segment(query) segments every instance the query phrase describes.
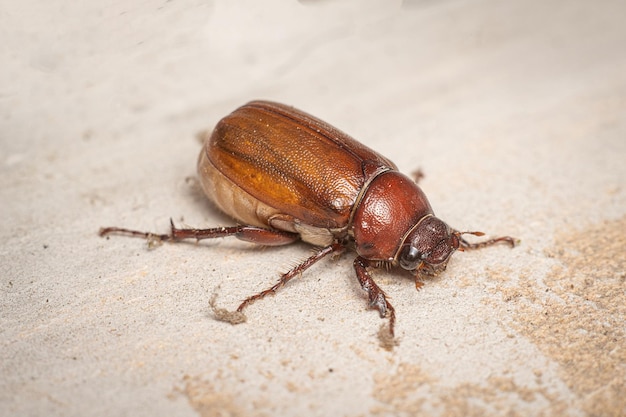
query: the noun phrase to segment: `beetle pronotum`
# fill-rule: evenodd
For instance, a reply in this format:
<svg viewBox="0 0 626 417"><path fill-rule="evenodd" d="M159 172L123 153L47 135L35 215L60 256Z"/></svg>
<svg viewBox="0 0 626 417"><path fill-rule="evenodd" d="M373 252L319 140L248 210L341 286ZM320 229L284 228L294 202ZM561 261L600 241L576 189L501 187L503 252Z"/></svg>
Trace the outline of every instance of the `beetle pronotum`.
<svg viewBox="0 0 626 417"><path fill-rule="evenodd" d="M461 236L466 233L481 236L481 232L458 232L436 217L424 193L414 181L399 172L394 163L323 121L289 106L265 101L253 101L237 109L219 122L203 147L198 160L198 174L204 192L219 208L239 222L237 226L202 229L178 229L171 222L171 233L161 235L115 227L101 228L100 235L115 233L167 241L190 239L198 240L231 236L260 245L286 245L302 239L318 248L312 256L282 275L275 285L245 299L238 307L238 313L251 303L275 292L293 278L327 255L343 251L348 247L357 251L354 266L359 283L368 296L370 307L378 309L381 317L389 316L389 334L394 336L395 310L368 272L368 268L383 266L397 267L413 273L418 290L423 275L434 275L444 270L454 250L475 249L503 242L514 247L516 240L510 236L499 237L477 243L470 243Z"/></svg>

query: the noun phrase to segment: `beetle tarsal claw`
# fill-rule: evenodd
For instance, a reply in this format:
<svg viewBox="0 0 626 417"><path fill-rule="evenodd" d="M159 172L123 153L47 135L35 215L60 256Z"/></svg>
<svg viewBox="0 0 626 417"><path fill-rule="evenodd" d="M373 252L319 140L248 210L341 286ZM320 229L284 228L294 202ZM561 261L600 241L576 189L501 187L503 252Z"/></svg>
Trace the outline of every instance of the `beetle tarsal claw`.
<svg viewBox="0 0 626 417"><path fill-rule="evenodd" d="M243 312L235 310L236 311L230 311L226 309L217 307L216 301L217 299L217 293L214 293L209 301L209 305L213 313L216 320L225 322L229 323L233 325L240 324L246 322L247 318Z"/></svg>

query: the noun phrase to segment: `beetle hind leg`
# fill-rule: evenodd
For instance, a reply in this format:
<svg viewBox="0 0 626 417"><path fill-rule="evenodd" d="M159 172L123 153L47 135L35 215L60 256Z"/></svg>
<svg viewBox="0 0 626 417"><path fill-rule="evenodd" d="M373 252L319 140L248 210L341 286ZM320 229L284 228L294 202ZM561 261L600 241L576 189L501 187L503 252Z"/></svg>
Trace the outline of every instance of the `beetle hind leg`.
<svg viewBox="0 0 626 417"><path fill-rule="evenodd" d="M282 274L278 282L271 287L247 298L241 303L237 309L237 312L242 312L247 306L255 301L263 298L268 295L276 293L279 289L289 282L293 278L303 272L315 263L330 254L342 252L345 246L340 243L335 243L322 248L286 273Z"/></svg>
<svg viewBox="0 0 626 417"><path fill-rule="evenodd" d="M272 229L243 225L203 229L189 228L181 229L176 227L170 218L170 224L171 230L170 234L157 234L116 227L101 228L99 233L101 237L111 234L118 234L126 236L143 238L148 239L150 245L154 246L159 243L166 241L178 241L188 239L194 239L198 240L227 237L232 236L244 241L261 245L270 246L276 246L289 244L299 240L299 235L295 233Z"/></svg>
<svg viewBox="0 0 626 417"><path fill-rule="evenodd" d="M243 225L202 229L196 229L192 228L186 229L177 229L171 220L171 236L173 240L192 239L200 240L233 236L240 240L261 245L270 246L277 246L289 244L299 240L299 235L295 233L272 229Z"/></svg>
<svg viewBox="0 0 626 417"><path fill-rule="evenodd" d="M354 267L360 284L363 290L367 291L370 307L378 309L381 318L385 318L388 313L389 319L389 332L392 339L394 337L395 315L395 309L387 300L386 295L382 289L377 285L369 274L366 268L370 266L369 261L359 256L354 260Z"/></svg>

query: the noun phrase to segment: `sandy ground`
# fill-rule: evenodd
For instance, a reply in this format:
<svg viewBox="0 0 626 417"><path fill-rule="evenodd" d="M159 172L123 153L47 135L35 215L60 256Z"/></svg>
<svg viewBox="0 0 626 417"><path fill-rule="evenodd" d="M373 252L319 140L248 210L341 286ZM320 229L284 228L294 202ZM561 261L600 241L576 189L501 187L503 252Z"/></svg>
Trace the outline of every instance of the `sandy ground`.
<svg viewBox="0 0 626 417"><path fill-rule="evenodd" d="M0 283L0 416L19 416L379 416L626 415L626 236L626 4L622 1L384 1L111 1L4 1L0 6L0 200L2 273ZM215 293L219 307L232 309L247 296L272 284L279 274L310 254L306 244L263 250L233 239L193 244L166 244L152 251L142 239L97 236L100 226L124 226L167 233L170 216L179 224L201 227L233 224L204 200L194 181L196 159L201 146L196 136L238 106L259 97L297 106L333 124L395 161L404 173L421 168L426 175L421 184L438 215L456 228L517 236L523 243L513 250L503 246L454 256L446 272L416 292L410 276L379 270L374 275L396 306L398 345L391 352L382 348L376 334L382 321L368 306L352 270L353 253L319 263L279 293L248 308L246 323L235 326L216 320L208 304Z"/></svg>

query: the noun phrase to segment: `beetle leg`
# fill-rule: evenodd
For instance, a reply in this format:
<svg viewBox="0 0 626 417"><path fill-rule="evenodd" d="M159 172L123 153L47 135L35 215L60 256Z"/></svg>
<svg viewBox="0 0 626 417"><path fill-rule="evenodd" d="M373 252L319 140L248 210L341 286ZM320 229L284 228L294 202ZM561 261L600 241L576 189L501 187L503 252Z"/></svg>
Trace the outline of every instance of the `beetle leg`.
<svg viewBox="0 0 626 417"><path fill-rule="evenodd" d="M198 240L233 236L241 240L267 246L274 246L290 244L298 240L300 236L296 233L288 232L274 229L270 229L253 226L244 226L240 225L236 226L204 229L197 229L193 228L183 229L176 228L170 218L171 234L155 234L148 232L142 232L128 229L113 227L104 228L100 229L100 236L104 236L112 233L145 238L151 241L175 241L187 239L194 239Z"/></svg>
<svg viewBox="0 0 626 417"><path fill-rule="evenodd" d="M411 173L411 177L417 185L425 176L425 175L421 168L419 168L412 172Z"/></svg>
<svg viewBox="0 0 626 417"><path fill-rule="evenodd" d="M271 287L247 298L241 303L237 309L238 312L242 312L248 305L257 300L261 299L270 294L274 294L282 287L294 277L300 274L322 258L330 254L342 251L344 248L343 244L339 243L333 243L333 244L322 248L301 263L282 275L277 283Z"/></svg>
<svg viewBox="0 0 626 417"><path fill-rule="evenodd" d="M389 311L389 331L392 337L394 336L395 314L395 308L387 301L385 292L377 285L369 274L366 268L370 266L369 261L359 255L354 262L354 267L360 284L363 290L367 291L370 307L379 309L380 318L385 318Z"/></svg>
<svg viewBox="0 0 626 417"><path fill-rule="evenodd" d="M99 229L99 236L106 236L112 234L116 234L133 237L138 237L152 240L163 241L170 240L173 238L168 234L156 234L149 232L143 232L124 228L114 227L105 227Z"/></svg>
<svg viewBox="0 0 626 417"><path fill-rule="evenodd" d="M299 240L299 234L277 230L258 227L241 225L235 226L204 229L196 229L192 228L186 229L179 229L175 227L171 220L171 236L172 240L192 239L200 240L233 236L244 241L269 246L276 246L289 244Z"/></svg>

